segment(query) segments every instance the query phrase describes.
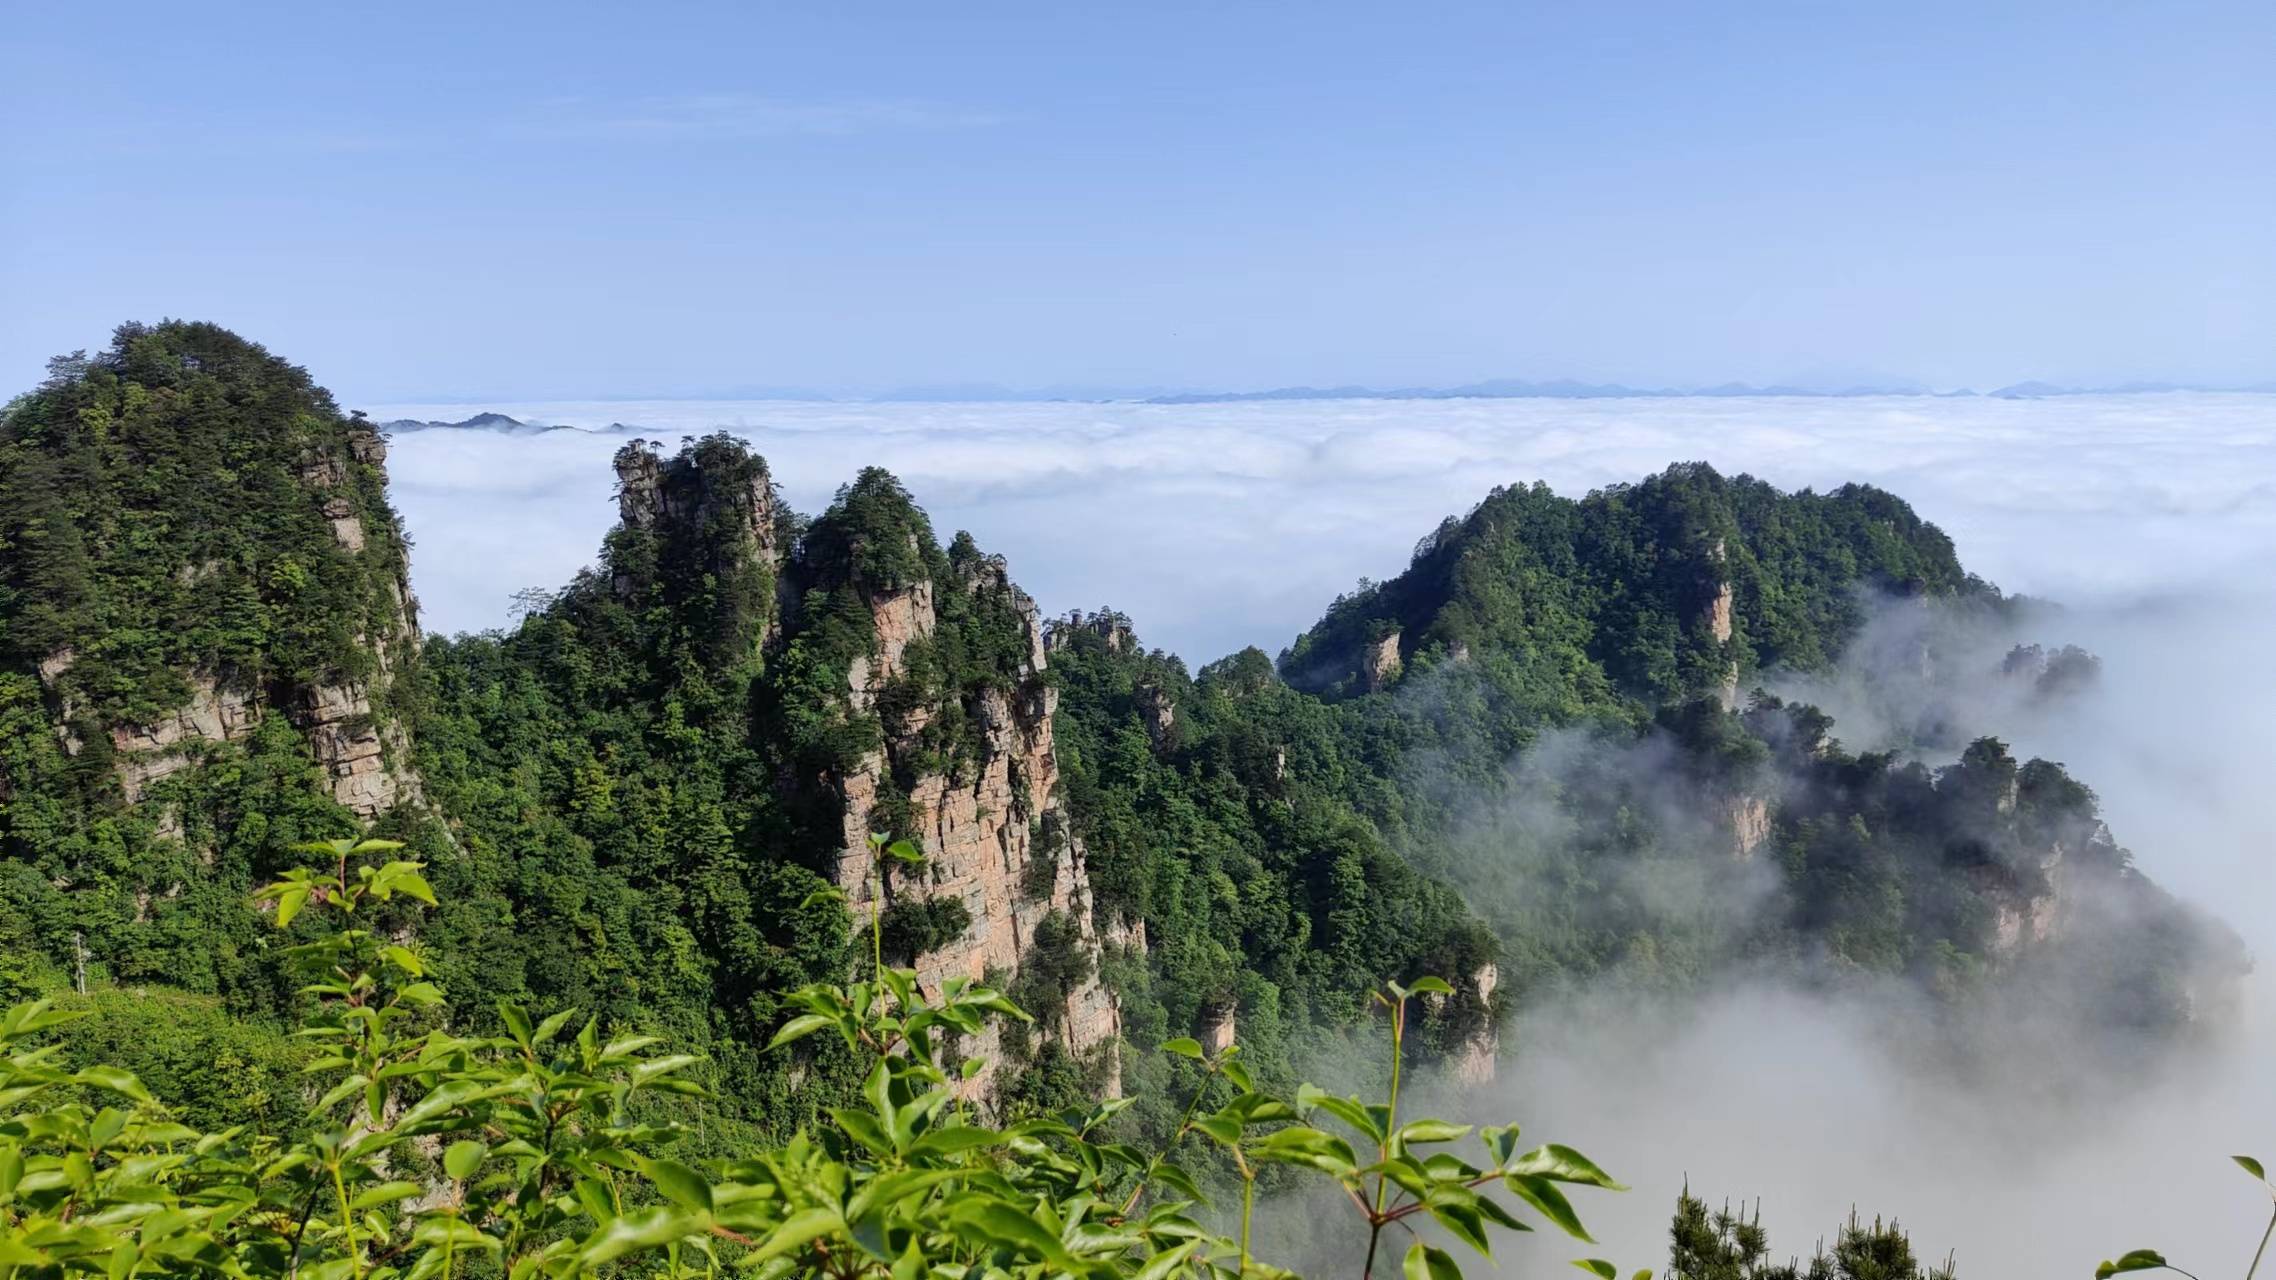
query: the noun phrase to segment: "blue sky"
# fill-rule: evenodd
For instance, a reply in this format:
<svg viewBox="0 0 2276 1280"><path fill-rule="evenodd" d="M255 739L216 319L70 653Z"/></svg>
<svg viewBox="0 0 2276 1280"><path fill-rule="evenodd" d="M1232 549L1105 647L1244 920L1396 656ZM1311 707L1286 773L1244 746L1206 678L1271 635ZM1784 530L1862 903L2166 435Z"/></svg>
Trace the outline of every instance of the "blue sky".
<svg viewBox="0 0 2276 1280"><path fill-rule="evenodd" d="M1222 387L1572 377L1658 383L1875 378L1982 386L2023 379L2261 381L2276 372L2276 5L854 5L146 6L11 8L0 108L0 377L23 387L55 351L96 344L123 318L211 317L305 363L350 401L741 394L772 386L862 393L911 384Z"/></svg>

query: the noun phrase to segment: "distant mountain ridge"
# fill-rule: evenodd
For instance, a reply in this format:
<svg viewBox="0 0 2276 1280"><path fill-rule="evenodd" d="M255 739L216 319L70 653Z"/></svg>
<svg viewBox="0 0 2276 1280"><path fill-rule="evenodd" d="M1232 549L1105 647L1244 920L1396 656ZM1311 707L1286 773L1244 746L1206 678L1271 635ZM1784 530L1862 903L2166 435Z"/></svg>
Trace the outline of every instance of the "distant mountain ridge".
<svg viewBox="0 0 2276 1280"><path fill-rule="evenodd" d="M1062 387L1025 391L988 384L902 388L878 395L840 399L818 395L797 398L816 403L883 404L918 403L1129 403L1173 405L1320 400L1760 398L1850 399L1881 396L1948 398L2036 399L2072 396L2196 392L2276 394L2276 381L2228 385L2165 382L2137 382L2100 386L2076 386L2031 380L1980 392L1973 389L1939 390L1904 384L1866 384L1837 388L1732 382L1704 388L1643 387L1572 380L1493 379L1455 386L1376 388L1353 384L1330 387L1294 386L1248 391L1192 391L1151 394L1078 394ZM528 421L486 410L457 421L402 418L377 423L381 431L484 430L513 435L534 435L563 430L594 434L621 434L652 430L635 424L613 422L604 427L581 427ZM661 400L733 399L737 397L656 397Z"/></svg>
<svg viewBox="0 0 2276 1280"><path fill-rule="evenodd" d="M592 434L631 430L625 424L613 423L608 428L596 429L521 421L506 414L484 411L459 421L398 419L377 423L379 430L390 433L435 430L483 430L512 435L536 435L559 431L569 431Z"/></svg>
<svg viewBox="0 0 2276 1280"><path fill-rule="evenodd" d="M1643 388L1614 383L1588 383L1565 379L1537 382L1520 379L1496 379L1453 387L1411 387L1380 389L1358 386L1323 388L1300 386L1246 392L1184 393L1152 397L1146 404L1186 404L1297 400L1404 400L1556 398L1563 399L1789 397L1798 398L1855 398L1879 396L1974 397L2021 399L2100 394L2134 394L2188 391L2276 392L2276 381L2226 387L2149 381L2101 387L2068 386L2031 380L1983 392L1965 388L1941 392L1917 386L1864 385L1835 389L1776 384L1762 386L1735 382L1694 389Z"/></svg>

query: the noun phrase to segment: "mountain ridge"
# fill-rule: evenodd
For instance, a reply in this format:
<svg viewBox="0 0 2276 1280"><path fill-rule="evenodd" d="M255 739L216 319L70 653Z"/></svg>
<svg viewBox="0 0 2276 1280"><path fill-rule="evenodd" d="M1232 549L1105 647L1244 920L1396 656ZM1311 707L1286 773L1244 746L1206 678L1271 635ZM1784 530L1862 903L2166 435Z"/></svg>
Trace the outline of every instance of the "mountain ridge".
<svg viewBox="0 0 2276 1280"><path fill-rule="evenodd" d="M1256 1071L1275 1079L1354 1032L1380 982L1443 974L1454 993L1417 1016L1416 1045L1466 1079L1492 1073L1502 1020L1563 984L1603 977L1682 989L1746 963L1831 983L1858 972L1906 981L1959 1008L2035 999L2087 1024L2172 1038L2213 1017L2231 957L2217 928L2161 896L2102 825L2091 793L2050 762L2017 760L1987 734L1949 767L1843 751L1816 710L1742 692L1765 664L1830 664L1858 631L1858 592L1878 587L1965 626L2007 607L1899 497L1864 487L1794 495L1696 463L1577 499L1512 485L1425 538L1406 574L1341 599L1278 661L1253 648L1189 671L1112 611L1044 623L1003 564L960 533L946 544L890 472L866 468L813 518L784 506L763 459L723 433L665 452L639 438L617 452L619 521L590 567L506 631L388 644L415 607L395 592L405 552L372 424L343 414L301 371L212 325L127 326L109 353L70 363L0 420L0 874L0 958L36 987L86 945L102 982L182 984L255 1021L280 1016L276 957L243 947L246 884L310 836L369 828L405 842L457 904L427 925L445 987L582 1007L710 1054L720 1136L803 1124L854 1086L827 1056L764 1054L791 987L851 973L868 947L826 889L875 914L878 942L929 978L989 977L1043 1016L998 1044L1005 1066L969 1086L1006 1113L1124 1090L1138 1125L1170 1126L1161 1042L1239 1038ZM333 730L373 743L393 789L342 791L321 739ZM161 726L183 767L129 786L105 744ZM264 694L282 669L290 690L360 687L364 700L331 718L295 716L305 697ZM869 834L911 841L924 865L901 870L877 858ZM2138 944L2082 953L2113 927Z"/></svg>

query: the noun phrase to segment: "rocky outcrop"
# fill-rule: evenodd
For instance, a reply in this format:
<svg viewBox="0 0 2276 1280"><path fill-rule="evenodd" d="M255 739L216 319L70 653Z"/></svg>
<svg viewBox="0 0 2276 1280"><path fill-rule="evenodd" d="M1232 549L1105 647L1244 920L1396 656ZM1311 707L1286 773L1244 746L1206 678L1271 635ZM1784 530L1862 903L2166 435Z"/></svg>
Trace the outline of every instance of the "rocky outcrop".
<svg viewBox="0 0 2276 1280"><path fill-rule="evenodd" d="M304 456L297 473L302 483L322 496L321 512L331 525L335 539L344 549L352 553L359 553L364 549L366 541L362 523L346 490L349 480L346 457L334 450L320 450Z"/></svg>
<svg viewBox="0 0 2276 1280"><path fill-rule="evenodd" d="M1210 1010L1204 1018L1198 1039L1206 1053L1211 1056L1219 1055L1237 1042L1237 1006L1228 1003Z"/></svg>
<svg viewBox="0 0 2276 1280"><path fill-rule="evenodd" d="M1499 980L1498 966L1488 961L1468 976L1466 994L1474 999L1483 1013L1482 1021L1463 1041L1452 1059L1451 1069L1456 1079L1467 1085L1480 1085L1492 1082L1497 1074L1500 1045L1497 1027L1493 1015L1492 997Z"/></svg>
<svg viewBox="0 0 2276 1280"><path fill-rule="evenodd" d="M916 959L921 986L935 992L950 975L1014 985L1047 933L1080 956L1086 976L1065 991L1058 1009L1032 1010L1068 1050L1083 1056L1104 1050L1120 1035L1119 1012L1096 974L1100 950L1082 853L1058 807L1059 773L1052 736L1058 691L1041 678L1048 650L1034 604L1009 581L997 559L957 578L951 588L1013 605L1027 630L1026 656L1011 688L990 684L963 696L963 711L979 733L974 758L942 767L922 749L921 733L938 711L921 706L900 714L877 750L837 783L843 804L842 839L834 877L862 915L877 892L892 901L952 897L962 902L969 923L962 935ZM875 636L871 652L850 664L848 697L857 711L869 710L880 690L904 673L908 648L933 636L941 621L933 584L928 581L865 593ZM926 860L915 870L879 867L869 842L881 800L890 788L905 796L906 829L892 832L917 844ZM991 1065L965 1088L969 1096L982 1097L994 1084L1000 1034L992 1027L964 1050ZM1108 1062L1109 1085L1120 1087L1115 1064Z"/></svg>
<svg viewBox="0 0 2276 1280"><path fill-rule="evenodd" d="M1139 683L1134 689L1134 702L1146 728L1150 742L1157 751L1166 751L1173 745L1177 710L1169 693L1156 683Z"/></svg>
<svg viewBox="0 0 2276 1280"><path fill-rule="evenodd" d="M1365 688L1369 693L1381 691L1398 677L1403 668L1400 646L1401 632L1392 630L1365 648L1362 657L1362 676Z"/></svg>
<svg viewBox="0 0 2276 1280"><path fill-rule="evenodd" d="M937 621L932 582L922 580L902 589L872 594L870 605L876 642L874 683L891 681L904 670L904 655L911 644L932 634Z"/></svg>
<svg viewBox="0 0 2276 1280"><path fill-rule="evenodd" d="M1726 571L1727 553L1725 541L1719 538L1712 545L1709 558L1713 567L1712 592L1703 611L1702 624L1714 643L1728 651L1735 634L1735 591ZM1717 697L1724 710L1736 710L1739 702L1739 666L1736 654L1730 653L1725 673L1717 689Z"/></svg>
<svg viewBox="0 0 2276 1280"><path fill-rule="evenodd" d="M764 461L740 449L707 441L667 463L649 441L634 439L615 454L620 531L645 537L647 555L610 554L611 587L619 597L630 598L662 576L676 580L667 584L692 590L706 573L722 586L759 574L770 597L783 557L783 512ZM734 627L757 621L758 635L724 634L717 638L723 651L745 649L773 639L781 611L771 597L743 602L747 615L726 619Z"/></svg>
<svg viewBox="0 0 2276 1280"><path fill-rule="evenodd" d="M1087 615L1081 610L1070 611L1066 618L1053 620L1045 634L1046 646L1050 651L1057 651L1072 643L1076 633L1086 632L1100 637L1110 653L1135 651L1137 643L1127 617L1110 609Z"/></svg>
<svg viewBox="0 0 2276 1280"><path fill-rule="evenodd" d="M313 754L326 771L334 799L368 820L416 792L418 786L398 764L407 760L410 742L395 721L382 722L373 712L367 684L354 682L317 686L305 693L295 718L305 731Z"/></svg>
<svg viewBox="0 0 2276 1280"><path fill-rule="evenodd" d="M385 599L373 615L381 621L377 633L358 633L357 644L369 660L370 675L307 683L254 681L222 672L186 672L187 697L180 706L151 722L113 724L108 729L116 776L127 803L141 803L152 787L206 758L213 748L246 739L270 711L281 712L303 735L334 799L367 821L399 803L419 799L420 787L409 766L410 742L401 722L383 713L375 696L417 651L416 608L400 556L383 581ZM353 466L382 467L386 445L369 423L354 418L332 444L313 446L300 456L295 473L329 523L341 552L361 558L380 554L353 497ZM81 745L68 723L74 717L65 681L75 655L63 649L40 664L41 679L59 708L66 750L76 755ZM220 572L220 562L186 565L179 576L188 586ZM160 834L179 833L180 811L170 806L157 821Z"/></svg>
<svg viewBox="0 0 2276 1280"><path fill-rule="evenodd" d="M1772 829L1770 806L1766 797L1743 792L1723 798L1716 816L1719 826L1730 835L1732 857L1742 862L1749 861L1770 836Z"/></svg>
<svg viewBox="0 0 2276 1280"><path fill-rule="evenodd" d="M2011 960L2032 946L2048 943L2060 937L2068 905L2066 898L2066 848L2057 841L2038 854L2033 863L2021 867L1985 866L1972 869L1969 876L1976 890L1990 902L1993 912L1989 950L1996 959ZM2096 833L2106 840L2107 830Z"/></svg>
<svg viewBox="0 0 2276 1280"><path fill-rule="evenodd" d="M1147 956L1150 950L1146 923L1143 917L1127 918L1117 915L1104 929L1102 939L1105 946L1139 957Z"/></svg>
<svg viewBox="0 0 2276 1280"><path fill-rule="evenodd" d="M201 674L190 679L191 694L187 704L155 722L144 725L120 725L110 731L117 775L128 803L139 803L151 786L196 763L202 746L239 740L258 723L259 707L245 691L218 686L214 676Z"/></svg>

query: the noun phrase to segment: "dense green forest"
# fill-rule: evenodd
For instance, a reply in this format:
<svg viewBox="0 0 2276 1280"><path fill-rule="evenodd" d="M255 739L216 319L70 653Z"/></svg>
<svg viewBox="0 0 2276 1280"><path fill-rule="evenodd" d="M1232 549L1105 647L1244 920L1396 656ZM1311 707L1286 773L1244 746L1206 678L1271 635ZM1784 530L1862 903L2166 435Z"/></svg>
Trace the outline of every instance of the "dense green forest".
<svg viewBox="0 0 2276 1280"><path fill-rule="evenodd" d="M1120 1092L1115 1133L1162 1138L1209 1071L1162 1045L1236 1041L1257 1087L1284 1090L1324 1059L1379 1090L1381 1060L1347 1051L1380 1032L1371 992L1436 974L1450 989L1415 1006L1407 1044L1419 1062L1489 1076L1500 1026L1546 994L1606 980L1676 993L1742 970L1820 984L1897 977L1951 1011L2019 997L2072 1025L2155 1044L2206 1018L2243 959L2233 937L2160 893L2105 827L2086 784L1984 737L1953 753L1852 753L1824 714L1756 687L1837 662L1877 608L1925 611L1958 626L2014 626L2019 607L1962 569L1950 541L1893 495L1863 486L1791 494L1694 463L1572 500L1539 485L1502 489L1423 539L1405 573L1347 594L1275 659L1255 647L1190 670L1110 609L1048 622L967 534L943 541L890 472L866 469L811 518L787 509L763 461L727 435L619 451L620 521L591 568L496 633L420 637L408 588L409 540L386 500L383 438L291 365L210 324L124 326L109 351L66 358L0 416L0 1002L44 996L85 1017L68 1052L138 1071L194 1125L290 1127L305 1109L290 932L263 926L252 891L299 863L302 842L370 833L400 842L438 891L436 911L381 909L380 928L416 952L468 1035L501 1032L497 1004L572 1009L694 1054L689 1090L648 1104L690 1127L685 1150L714 1157L804 1131L860 1095L864 1056L828 1036L769 1051L810 984L840 983L880 958L918 975L927 996L984 980L1036 1015L974 1042L995 1063L962 1088L1008 1120ZM2052 697L2094 678L2088 654L2014 664ZM879 855L870 831L917 850L907 865Z"/></svg>

